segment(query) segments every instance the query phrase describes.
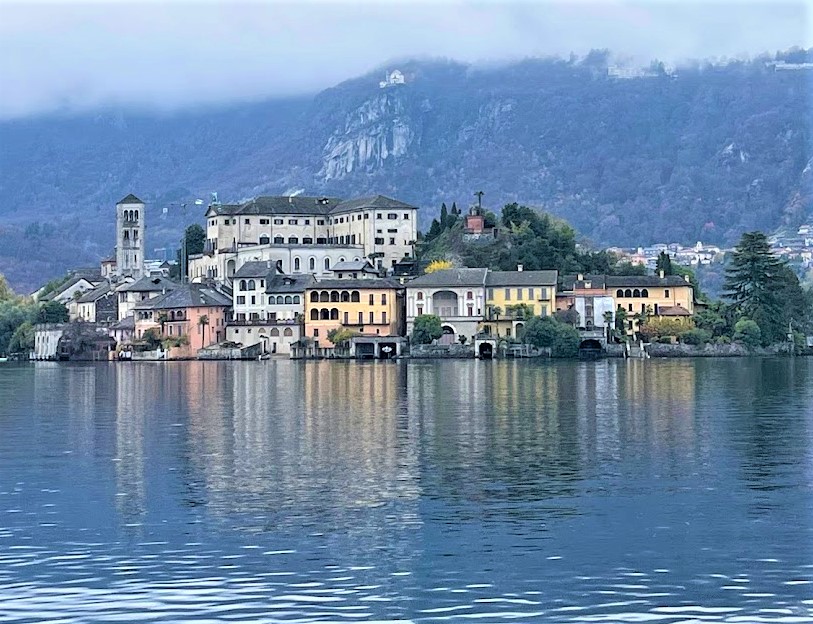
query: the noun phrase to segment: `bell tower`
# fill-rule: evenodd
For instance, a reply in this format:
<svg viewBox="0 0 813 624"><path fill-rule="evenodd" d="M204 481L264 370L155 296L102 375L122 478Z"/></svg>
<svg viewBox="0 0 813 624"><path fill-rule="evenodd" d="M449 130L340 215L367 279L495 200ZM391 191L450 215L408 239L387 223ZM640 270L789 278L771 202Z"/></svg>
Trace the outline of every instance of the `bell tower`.
<svg viewBox="0 0 813 624"><path fill-rule="evenodd" d="M116 204L116 232L117 236L116 247L116 273L119 277L130 276L136 279L140 278L144 273L145 231L145 204L133 194L129 194Z"/></svg>

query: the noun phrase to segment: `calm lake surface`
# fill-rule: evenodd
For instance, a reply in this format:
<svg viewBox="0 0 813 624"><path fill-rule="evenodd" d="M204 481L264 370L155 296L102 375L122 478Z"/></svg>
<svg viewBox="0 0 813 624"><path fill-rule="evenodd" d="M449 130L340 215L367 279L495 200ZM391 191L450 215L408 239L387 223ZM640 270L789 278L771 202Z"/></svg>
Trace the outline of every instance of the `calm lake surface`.
<svg viewBox="0 0 813 624"><path fill-rule="evenodd" d="M744 622L813 622L813 359L792 359L563 362L220 362L0 365L0 622L351 622L355 621Z"/></svg>

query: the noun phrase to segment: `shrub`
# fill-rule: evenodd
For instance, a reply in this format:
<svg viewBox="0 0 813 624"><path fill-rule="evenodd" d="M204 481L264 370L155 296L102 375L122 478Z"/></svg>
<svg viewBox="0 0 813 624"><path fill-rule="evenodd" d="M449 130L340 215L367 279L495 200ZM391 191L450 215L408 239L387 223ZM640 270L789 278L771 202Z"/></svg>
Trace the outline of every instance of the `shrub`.
<svg viewBox="0 0 813 624"><path fill-rule="evenodd" d="M733 337L734 341L741 342L750 348L759 346L762 340L762 332L758 324L752 320L743 318L737 321L734 328L735 332Z"/></svg>
<svg viewBox="0 0 813 624"><path fill-rule="evenodd" d="M557 333L557 326L562 324L550 317L534 317L526 324L524 336L525 342L536 347L552 347Z"/></svg>
<svg viewBox="0 0 813 624"><path fill-rule="evenodd" d="M442 333L442 327L440 318L436 315L426 314L415 318L412 335L412 342L419 344L429 344L434 340L441 337Z"/></svg>
<svg viewBox="0 0 813 624"><path fill-rule="evenodd" d="M695 328L686 331L680 334L679 338L682 343L690 345L702 345L708 343L712 337L712 333L704 329Z"/></svg>
<svg viewBox="0 0 813 624"><path fill-rule="evenodd" d="M559 324L556 333L552 347L552 356L559 358L566 358L578 356L580 340L579 332L574 328L568 325L563 324Z"/></svg>
<svg viewBox="0 0 813 624"><path fill-rule="evenodd" d="M448 260L442 260L434 260L429 263L425 269L425 273L428 274L438 271L453 268L453 263Z"/></svg>

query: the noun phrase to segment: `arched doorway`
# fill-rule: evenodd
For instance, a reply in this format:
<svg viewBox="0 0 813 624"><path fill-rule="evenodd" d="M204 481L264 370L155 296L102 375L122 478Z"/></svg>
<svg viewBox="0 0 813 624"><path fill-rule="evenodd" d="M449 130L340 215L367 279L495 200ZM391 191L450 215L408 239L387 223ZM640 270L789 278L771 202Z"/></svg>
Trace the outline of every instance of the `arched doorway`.
<svg viewBox="0 0 813 624"><path fill-rule="evenodd" d="M448 345L456 343L456 333L453 327L449 325L442 325L442 334L438 341L439 344L443 344Z"/></svg>
<svg viewBox="0 0 813 624"><path fill-rule="evenodd" d="M603 349L601 342L595 339L588 339L582 341L579 346L579 355L580 359L596 359L601 356Z"/></svg>
<svg viewBox="0 0 813 624"><path fill-rule="evenodd" d="M229 259L226 264L226 275L229 279L233 277L236 270L236 261L233 259Z"/></svg>
<svg viewBox="0 0 813 624"><path fill-rule="evenodd" d="M493 345L489 342L484 342L479 345L479 355L480 359L492 359L494 354L493 351Z"/></svg>
<svg viewBox="0 0 813 624"><path fill-rule="evenodd" d="M451 317L458 316L458 299L457 294L451 291L438 291L432 295L432 307L433 313L441 317Z"/></svg>
<svg viewBox="0 0 813 624"><path fill-rule="evenodd" d="M525 322L517 322L514 326L514 335L517 339L521 341L524 337L525 331Z"/></svg>

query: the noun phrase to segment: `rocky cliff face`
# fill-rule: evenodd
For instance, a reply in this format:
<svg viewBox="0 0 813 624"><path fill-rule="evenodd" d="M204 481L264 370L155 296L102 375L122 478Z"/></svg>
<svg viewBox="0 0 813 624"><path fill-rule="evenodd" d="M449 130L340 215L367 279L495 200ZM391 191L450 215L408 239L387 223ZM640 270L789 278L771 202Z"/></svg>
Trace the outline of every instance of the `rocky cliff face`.
<svg viewBox="0 0 813 624"><path fill-rule="evenodd" d="M383 168L385 164L407 154L416 136L416 130L411 126L409 117L406 112L402 91L403 87L384 90L347 114L345 124L332 134L323 148L322 166L317 176L323 181L340 180L353 173L371 173Z"/></svg>

